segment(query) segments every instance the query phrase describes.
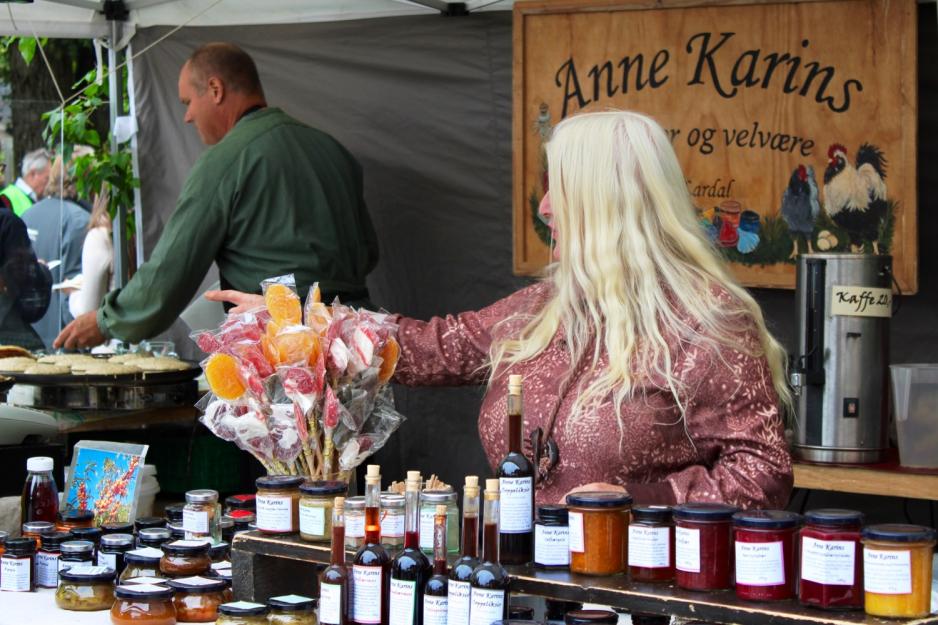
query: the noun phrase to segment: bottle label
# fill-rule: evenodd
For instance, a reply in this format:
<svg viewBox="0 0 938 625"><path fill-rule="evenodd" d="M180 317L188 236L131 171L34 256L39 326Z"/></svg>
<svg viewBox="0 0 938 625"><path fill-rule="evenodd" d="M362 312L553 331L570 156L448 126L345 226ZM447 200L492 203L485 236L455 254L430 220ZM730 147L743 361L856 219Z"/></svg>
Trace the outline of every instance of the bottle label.
<svg viewBox="0 0 938 625"><path fill-rule="evenodd" d="M911 594L912 590L911 559L911 552L907 550L879 550L864 548L864 588L866 592L898 595Z"/></svg>
<svg viewBox="0 0 938 625"><path fill-rule="evenodd" d="M470 613L470 603L471 587L469 582L450 580L448 584L447 625L469 625Z"/></svg>
<svg viewBox="0 0 938 625"><path fill-rule="evenodd" d="M120 572L116 570L117 568L117 554L113 553L108 553L99 551L97 555L96 565L102 566L113 569L119 575Z"/></svg>
<svg viewBox="0 0 938 625"><path fill-rule="evenodd" d="M28 558L0 558L0 590L5 591L26 592L31 591L32 559Z"/></svg>
<svg viewBox="0 0 938 625"><path fill-rule="evenodd" d="M293 499L289 497L256 495L256 524L259 530L289 532L297 530L293 526Z"/></svg>
<svg viewBox="0 0 938 625"><path fill-rule="evenodd" d="M301 505L299 509L299 531L304 534L319 536L325 535L325 508L316 506L303 506Z"/></svg>
<svg viewBox="0 0 938 625"><path fill-rule="evenodd" d="M500 500L499 533L524 533L532 531L533 523L533 477L522 477L520 478L499 478Z"/></svg>
<svg viewBox="0 0 938 625"><path fill-rule="evenodd" d="M852 541L824 541L806 537L802 539L801 575L802 579L820 584L852 586L854 582L856 554L856 543Z"/></svg>
<svg viewBox="0 0 938 625"><path fill-rule="evenodd" d="M342 587L337 584L320 584L319 589L319 622L328 625L339 625L342 621Z"/></svg>
<svg viewBox="0 0 938 625"><path fill-rule="evenodd" d="M364 514L357 516L347 515L345 520L346 524L346 536L352 538L363 538L365 534L365 523Z"/></svg>
<svg viewBox="0 0 938 625"><path fill-rule="evenodd" d="M433 547L433 532L434 526L435 506L428 506L420 510L419 527L419 547L423 550L432 551Z"/></svg>
<svg viewBox="0 0 938 625"><path fill-rule="evenodd" d="M185 509L183 510L183 527L186 533L189 533L205 535L209 533L209 512Z"/></svg>
<svg viewBox="0 0 938 625"><path fill-rule="evenodd" d="M556 566L569 565L570 561L569 538L569 527L557 526L548 526L535 524L535 563L548 566Z"/></svg>
<svg viewBox="0 0 938 625"><path fill-rule="evenodd" d="M386 512L381 521L381 536L389 538L400 538L404 536L405 532L405 516L401 514ZM421 536L423 533L423 529L422 522L423 518L421 515L421 527L420 525Z"/></svg>
<svg viewBox="0 0 938 625"><path fill-rule="evenodd" d="M701 573L700 558L700 530L696 529L677 527L675 535L675 564L677 569L684 572Z"/></svg>
<svg viewBox="0 0 938 625"><path fill-rule="evenodd" d="M447 617L448 613L448 598L445 596L433 596L425 595L423 609L423 625L448 625Z"/></svg>
<svg viewBox="0 0 938 625"><path fill-rule="evenodd" d="M38 552L35 557L36 583L40 586L46 588L56 588L58 584L59 560L59 554L43 552Z"/></svg>
<svg viewBox="0 0 938 625"><path fill-rule="evenodd" d="M735 541L735 567L737 584L752 586L776 586L785 584L785 573L783 551L783 543L779 541L760 543L751 543Z"/></svg>
<svg viewBox="0 0 938 625"><path fill-rule="evenodd" d="M583 518L582 513L570 511L569 514L569 550L574 553L583 553L585 550L585 546L583 522Z"/></svg>
<svg viewBox="0 0 938 625"><path fill-rule="evenodd" d="M478 588L471 588L471 594L470 617L470 625L491 625L494 621L504 620L506 594L504 590L494 590Z"/></svg>
<svg viewBox="0 0 938 625"><path fill-rule="evenodd" d="M390 625L412 625L414 622L416 602L416 582L412 581L400 580L392 578L390 581L389 604L389 621Z"/></svg>
<svg viewBox="0 0 938 625"><path fill-rule="evenodd" d="M353 582L352 589L354 622L376 625L381 622L382 608L382 577L383 571L380 566L369 566L353 565Z"/></svg>
<svg viewBox="0 0 938 625"><path fill-rule="evenodd" d="M648 568L669 568L671 559L670 529L666 527L649 527L637 525L629 525L628 562L629 566Z"/></svg>

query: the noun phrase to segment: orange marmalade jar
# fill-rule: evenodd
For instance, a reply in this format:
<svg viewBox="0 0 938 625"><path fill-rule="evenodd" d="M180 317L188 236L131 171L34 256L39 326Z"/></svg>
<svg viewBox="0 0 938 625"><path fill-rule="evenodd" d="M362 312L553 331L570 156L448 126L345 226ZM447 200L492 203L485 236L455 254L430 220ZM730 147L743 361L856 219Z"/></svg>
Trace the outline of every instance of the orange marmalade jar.
<svg viewBox="0 0 938 625"><path fill-rule="evenodd" d="M625 493L607 492L582 492L568 495L566 501L569 512L569 530L570 568L571 572L592 575L615 575L625 571L627 563L627 540L632 497Z"/></svg>
<svg viewBox="0 0 938 625"><path fill-rule="evenodd" d="M928 527L899 524L885 524L866 527L863 531L865 610L867 614L880 617L917 618L926 616L930 613L932 565L932 556L936 541L936 531Z"/></svg>

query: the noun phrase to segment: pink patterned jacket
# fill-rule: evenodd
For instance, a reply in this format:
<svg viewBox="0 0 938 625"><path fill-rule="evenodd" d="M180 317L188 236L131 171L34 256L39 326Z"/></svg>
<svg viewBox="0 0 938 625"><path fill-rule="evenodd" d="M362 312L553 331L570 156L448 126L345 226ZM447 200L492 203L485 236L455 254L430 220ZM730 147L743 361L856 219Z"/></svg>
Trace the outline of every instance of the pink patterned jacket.
<svg viewBox="0 0 938 625"><path fill-rule="evenodd" d="M623 485L639 504L668 504L696 501L726 502L745 508L783 508L787 503L793 483L791 461L767 361L734 349L675 344L672 354L682 353L674 372L685 388L696 389L687 400L683 422L671 391L649 381L636 390L636 399L622 408L624 431L619 431L611 399L568 426L578 384L591 382L585 363L573 373L571 390L560 397L559 383L572 366L560 332L536 359L514 366L510 372L524 375L524 437L538 425L546 431L552 411L558 410L553 435L559 448L560 463L536 489L536 503L555 503L573 488L593 481ZM494 332L518 330L494 325L516 313L534 313L548 300L550 285L542 282L519 291L479 311L422 321L401 317L399 337L403 352L395 375L397 382L410 386L484 384L489 373L486 364ZM479 432L487 458L494 468L507 450L506 413L507 371L501 371L485 394L479 418ZM739 340L754 345L759 340L753 328L740 328Z"/></svg>

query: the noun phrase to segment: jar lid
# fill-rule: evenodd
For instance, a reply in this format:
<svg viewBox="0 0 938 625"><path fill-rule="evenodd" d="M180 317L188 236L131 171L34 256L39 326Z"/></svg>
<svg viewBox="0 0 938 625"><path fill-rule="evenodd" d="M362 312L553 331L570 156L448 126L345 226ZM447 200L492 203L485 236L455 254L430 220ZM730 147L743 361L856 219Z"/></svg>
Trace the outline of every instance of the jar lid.
<svg viewBox="0 0 938 625"><path fill-rule="evenodd" d="M176 541L164 543L161 547L164 554L171 555L196 556L209 554L210 542L202 540L178 540Z"/></svg>
<svg viewBox="0 0 938 625"><path fill-rule="evenodd" d="M37 472L52 471L54 466L54 460L50 457L32 457L27 459L27 471L32 472Z"/></svg>
<svg viewBox="0 0 938 625"><path fill-rule="evenodd" d="M103 530L98 527L88 527L86 528L74 528L70 530L70 535L77 540L87 540L93 542L99 541L103 534Z"/></svg>
<svg viewBox="0 0 938 625"><path fill-rule="evenodd" d="M138 535L138 540L142 542L163 542L167 541L172 537L172 533L170 529L165 527L152 527L139 530Z"/></svg>
<svg viewBox="0 0 938 625"><path fill-rule="evenodd" d="M154 517L142 517L135 520L134 524L135 530L139 533L140 531L145 529L165 527L166 523L165 519L161 517Z"/></svg>
<svg viewBox="0 0 938 625"><path fill-rule="evenodd" d="M147 599L156 599L161 600L172 599L174 595L174 590L170 587L152 584L122 584L115 587L115 596L120 599L128 599L132 600Z"/></svg>
<svg viewBox="0 0 938 625"><path fill-rule="evenodd" d="M214 558L226 555L231 547L228 542L223 541L218 543L212 544L209 548L209 553L210 557Z"/></svg>
<svg viewBox="0 0 938 625"><path fill-rule="evenodd" d="M831 508L826 508L807 511L804 516L805 522L815 525L838 527L862 524L865 515L861 512L852 510Z"/></svg>
<svg viewBox="0 0 938 625"><path fill-rule="evenodd" d="M192 594L201 594L224 591L228 585L228 581L217 578L210 578L198 576L174 579L167 582L170 587L178 591L183 591Z"/></svg>
<svg viewBox="0 0 938 625"><path fill-rule="evenodd" d="M673 514L674 518L679 520L702 521L729 521L739 509L731 505L716 503L686 503L673 507Z"/></svg>
<svg viewBox="0 0 938 625"><path fill-rule="evenodd" d="M230 583L232 580L232 569L229 563L215 563L210 570L209 574ZM215 564L229 564L229 566L216 568Z"/></svg>
<svg viewBox="0 0 938 625"><path fill-rule="evenodd" d="M397 509L404 508L406 504L405 496L394 493L382 493L380 496L380 501L382 509Z"/></svg>
<svg viewBox="0 0 938 625"><path fill-rule="evenodd" d="M93 542L82 540L70 540L60 543L60 549L63 555L68 554L78 554L93 553L95 546Z"/></svg>
<svg viewBox="0 0 938 625"><path fill-rule="evenodd" d="M673 517L673 512L671 506L661 505L649 505L645 506L636 506L631 509L632 519L637 522L670 523Z"/></svg>
<svg viewBox="0 0 938 625"><path fill-rule="evenodd" d="M278 490L299 487L306 479L300 476L276 475L257 478L255 484L258 489L273 489Z"/></svg>
<svg viewBox="0 0 938 625"><path fill-rule="evenodd" d="M58 573L61 580L72 582L113 582L115 578L115 570L105 566L73 566L64 568Z"/></svg>
<svg viewBox="0 0 938 625"><path fill-rule="evenodd" d="M185 503L176 503L165 506L164 513L167 519L171 522L177 523L182 522L185 505Z"/></svg>
<svg viewBox="0 0 938 625"><path fill-rule="evenodd" d="M113 534L106 534L101 537L100 546L102 549L106 547L115 548L129 548L133 546L133 537L131 534L115 533Z"/></svg>
<svg viewBox="0 0 938 625"><path fill-rule="evenodd" d="M186 534L185 529L182 525L175 525L169 527L170 533L170 539L175 539L180 540L185 539Z"/></svg>
<svg viewBox="0 0 938 625"><path fill-rule="evenodd" d="M223 530L230 529L234 527L234 521L231 517L227 515L223 515L219 521L219 528Z"/></svg>
<svg viewBox="0 0 938 625"><path fill-rule="evenodd" d="M274 608L283 611L300 612L312 611L316 606L316 600L312 598L293 594L269 598L267 604L270 608Z"/></svg>
<svg viewBox="0 0 938 625"><path fill-rule="evenodd" d="M256 517L254 513L248 510L232 510L227 516L233 520L235 526L247 525L255 522Z"/></svg>
<svg viewBox="0 0 938 625"><path fill-rule="evenodd" d="M218 500L218 492L210 489L199 489L186 492L185 498L188 503L216 503Z"/></svg>
<svg viewBox="0 0 938 625"><path fill-rule="evenodd" d="M22 533L38 534L40 535L55 531L55 526L53 523L45 521L34 521L30 522L22 523Z"/></svg>
<svg viewBox="0 0 938 625"><path fill-rule="evenodd" d="M115 523L103 524L101 527L105 535L110 534L132 534L135 526L129 522L119 522Z"/></svg>
<svg viewBox="0 0 938 625"><path fill-rule="evenodd" d="M768 530L771 529L788 529L797 527L801 521L800 515L792 512L777 510L750 510L738 512L733 515L734 525L741 528L760 529Z"/></svg>
<svg viewBox="0 0 938 625"><path fill-rule="evenodd" d="M262 616L268 614L269 608L265 605L242 601L223 604L218 607L218 613L223 615L232 616Z"/></svg>
<svg viewBox="0 0 938 625"><path fill-rule="evenodd" d="M0 545L4 545L6 541L9 536L9 533L5 531L0 531Z"/></svg>
<svg viewBox="0 0 938 625"><path fill-rule="evenodd" d="M578 610L569 612L564 617L565 625L615 625L618 621L618 616L615 612L604 610Z"/></svg>
<svg viewBox="0 0 938 625"><path fill-rule="evenodd" d="M18 538L7 538L5 545L6 552L15 555L30 555L35 553L36 547L35 540L29 537L22 537Z"/></svg>
<svg viewBox="0 0 938 625"><path fill-rule="evenodd" d="M60 513L60 517L63 522L84 522L93 521L94 517L94 511L82 509L71 509Z"/></svg>
<svg viewBox="0 0 938 625"><path fill-rule="evenodd" d="M163 555L160 550L147 547L128 551L125 555L125 562L130 563L153 564L158 564Z"/></svg>
<svg viewBox="0 0 938 625"><path fill-rule="evenodd" d="M356 496L352 497L346 498L345 505L345 510L347 511L351 509L358 510L364 510L365 506L365 500L364 496Z"/></svg>
<svg viewBox="0 0 938 625"><path fill-rule="evenodd" d="M436 490L425 490L420 493L420 501L434 504L441 503L445 504L452 503L456 503L457 499L457 494L453 489L447 490L438 489Z"/></svg>
<svg viewBox="0 0 938 625"><path fill-rule="evenodd" d="M300 486L300 490L303 494L314 495L341 495L346 493L348 488L346 483L342 481L331 481L313 481L304 483Z"/></svg>
<svg viewBox="0 0 938 625"><path fill-rule="evenodd" d="M882 524L869 526L863 529L862 534L862 538L867 539L906 543L932 541L936 539L936 533L934 529L924 526L905 524Z"/></svg>
<svg viewBox="0 0 938 625"><path fill-rule="evenodd" d="M509 605L508 616L508 620L519 620L534 621L534 610L532 607L523 605Z"/></svg>
<svg viewBox="0 0 938 625"><path fill-rule="evenodd" d="M230 496L225 499L225 506L232 510L247 510L254 511L256 508L256 496L253 494L238 494Z"/></svg>
<svg viewBox="0 0 938 625"><path fill-rule="evenodd" d="M566 500L567 505L591 508L610 508L626 506L631 504L633 500L631 496L625 493L613 492L597 491L595 492L580 492L567 495Z"/></svg>
<svg viewBox="0 0 938 625"><path fill-rule="evenodd" d="M69 541L71 537L69 533L60 531L58 532L53 532L45 534L41 536L41 549L58 549L63 542Z"/></svg>
<svg viewBox="0 0 938 625"><path fill-rule="evenodd" d="M539 520L547 522L557 522L565 524L568 523L569 514L567 509L564 505L550 504L537 506L537 516Z"/></svg>

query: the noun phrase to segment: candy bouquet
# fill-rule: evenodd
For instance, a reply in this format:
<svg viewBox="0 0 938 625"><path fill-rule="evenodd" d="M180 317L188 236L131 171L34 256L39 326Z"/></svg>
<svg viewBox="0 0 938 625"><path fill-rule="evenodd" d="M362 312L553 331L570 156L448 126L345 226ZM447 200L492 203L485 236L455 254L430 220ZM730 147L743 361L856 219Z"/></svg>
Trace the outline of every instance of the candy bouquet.
<svg viewBox="0 0 938 625"><path fill-rule="evenodd" d="M219 438L231 441L257 458L271 474L304 475L314 479L341 479L381 447L405 418L395 410L389 383L401 351L394 337L397 327L387 314L353 309L336 301L329 306L321 302L318 285L312 286L303 307L291 274L262 282L265 306L245 313L230 314L218 330L197 332L192 337L209 357L202 363L211 392L200 403L203 423Z"/></svg>

